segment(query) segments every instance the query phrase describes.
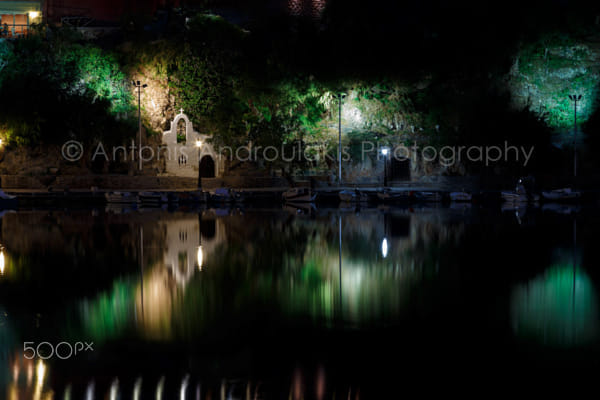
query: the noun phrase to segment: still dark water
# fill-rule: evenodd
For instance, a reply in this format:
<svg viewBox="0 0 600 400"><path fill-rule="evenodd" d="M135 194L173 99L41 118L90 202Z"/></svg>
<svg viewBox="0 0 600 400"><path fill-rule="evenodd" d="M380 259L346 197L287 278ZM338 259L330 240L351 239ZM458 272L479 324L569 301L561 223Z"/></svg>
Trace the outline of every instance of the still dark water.
<svg viewBox="0 0 600 400"><path fill-rule="evenodd" d="M237 399L272 398L299 399L368 398L375 393L399 393L398 382L406 384L419 378L434 381L436 376L476 376L512 371L538 371L548 368L597 367L600 334L598 248L600 212L588 208L569 215L541 209L521 210L517 213L493 208L439 208L324 209L299 211L295 209L208 209L181 211L145 210L122 213L118 210L25 210L4 214L1 219L0 288L0 398L13 399ZM70 354L77 342L93 343L93 350ZM28 345L40 352L29 360L33 350L23 351Z"/></svg>

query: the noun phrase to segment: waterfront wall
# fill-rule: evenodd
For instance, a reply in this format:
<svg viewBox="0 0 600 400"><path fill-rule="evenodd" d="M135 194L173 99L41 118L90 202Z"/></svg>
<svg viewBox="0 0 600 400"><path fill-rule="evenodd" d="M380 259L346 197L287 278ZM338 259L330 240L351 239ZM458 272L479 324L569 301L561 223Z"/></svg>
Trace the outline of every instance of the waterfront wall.
<svg viewBox="0 0 600 400"><path fill-rule="evenodd" d="M103 190L146 190L150 189L171 190L195 190L199 188L198 178L161 176L100 175L86 175L72 176L68 175L56 176L46 176L0 175L0 187L5 190L49 190L82 189L89 190L94 187ZM229 176L220 178L202 178L202 189L207 190L214 189L218 187L249 188L284 187L288 186L288 182L284 178L268 177L257 177Z"/></svg>

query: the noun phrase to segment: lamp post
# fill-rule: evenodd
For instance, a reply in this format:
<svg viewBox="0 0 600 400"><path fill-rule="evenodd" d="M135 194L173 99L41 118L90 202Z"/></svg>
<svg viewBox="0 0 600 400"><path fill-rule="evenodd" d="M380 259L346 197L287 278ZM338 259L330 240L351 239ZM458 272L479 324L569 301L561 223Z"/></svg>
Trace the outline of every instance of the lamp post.
<svg viewBox="0 0 600 400"><path fill-rule="evenodd" d="M142 168L142 133L141 110L141 89L146 88L148 84L143 84L139 81L132 81L131 84L137 89L138 93L138 118L139 140L138 158L139 160L139 169L141 172Z"/></svg>
<svg viewBox="0 0 600 400"><path fill-rule="evenodd" d="M389 148L385 147L381 149L381 152L384 157L384 167L383 165L384 173L384 187L387 187L387 157L389 153Z"/></svg>
<svg viewBox="0 0 600 400"><path fill-rule="evenodd" d="M577 142L576 144L577 136L577 102L581 100L582 96L583 95L569 95L569 99L573 101L574 103L574 138L573 142L574 150L574 154L573 158L574 162L574 178L578 177L577 176Z"/></svg>
<svg viewBox="0 0 600 400"><path fill-rule="evenodd" d="M342 101L347 96L343 93L339 93L333 96L338 100L338 107L339 105L338 114L338 185L341 186L342 178L342 161L341 152L342 154L341 139L342 127L341 123L342 115Z"/></svg>

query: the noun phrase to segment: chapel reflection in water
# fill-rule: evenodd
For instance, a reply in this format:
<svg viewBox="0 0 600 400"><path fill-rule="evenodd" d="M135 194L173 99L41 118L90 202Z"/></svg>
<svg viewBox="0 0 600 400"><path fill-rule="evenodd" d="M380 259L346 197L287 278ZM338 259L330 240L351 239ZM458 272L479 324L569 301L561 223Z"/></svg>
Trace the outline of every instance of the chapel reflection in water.
<svg viewBox="0 0 600 400"><path fill-rule="evenodd" d="M268 309L287 317L303 316L325 323L344 321L352 325L362 325L394 320L401 313L415 284L435 274L439 266L435 250L443 241L456 240L463 230L462 224L448 224L435 214L414 214L407 211L394 214L382 213L377 210L356 214L327 213L316 218L301 218L284 214L266 219L264 215L220 216L210 210L199 214L175 214L144 230L144 247L145 261L138 278L130 277L116 281L112 290L102 294L96 299L85 300L80 308L87 332L100 340L133 330L145 338L169 340L203 332L211 323L226 316L233 319L244 315L247 307ZM382 255L382 242L386 248Z"/></svg>

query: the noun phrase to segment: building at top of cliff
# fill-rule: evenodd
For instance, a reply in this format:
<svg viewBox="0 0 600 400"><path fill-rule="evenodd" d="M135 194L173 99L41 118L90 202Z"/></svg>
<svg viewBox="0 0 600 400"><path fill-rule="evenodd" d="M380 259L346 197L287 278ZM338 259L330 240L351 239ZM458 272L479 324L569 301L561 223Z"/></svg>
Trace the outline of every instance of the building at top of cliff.
<svg viewBox="0 0 600 400"><path fill-rule="evenodd" d="M115 24L123 22L123 19L130 16L151 16L155 14L157 10L162 9L180 6L180 0L44 0L43 8L44 22L56 24L65 23L70 20L76 21L78 18L93 21L98 24Z"/></svg>
<svg viewBox="0 0 600 400"><path fill-rule="evenodd" d="M213 9L217 11L250 18L269 15L284 15L317 19L321 17L328 0L173 0L39 0L35 1L25 0L0 0L0 37L18 38L27 35L33 23L45 23L61 25L81 26L118 26L126 22L129 17L151 17L156 15L157 11L181 8L189 10L202 10Z"/></svg>
<svg viewBox="0 0 600 400"><path fill-rule="evenodd" d="M0 37L11 38L21 37L27 35L30 30L31 24L41 22L42 1L38 1L0 0Z"/></svg>

